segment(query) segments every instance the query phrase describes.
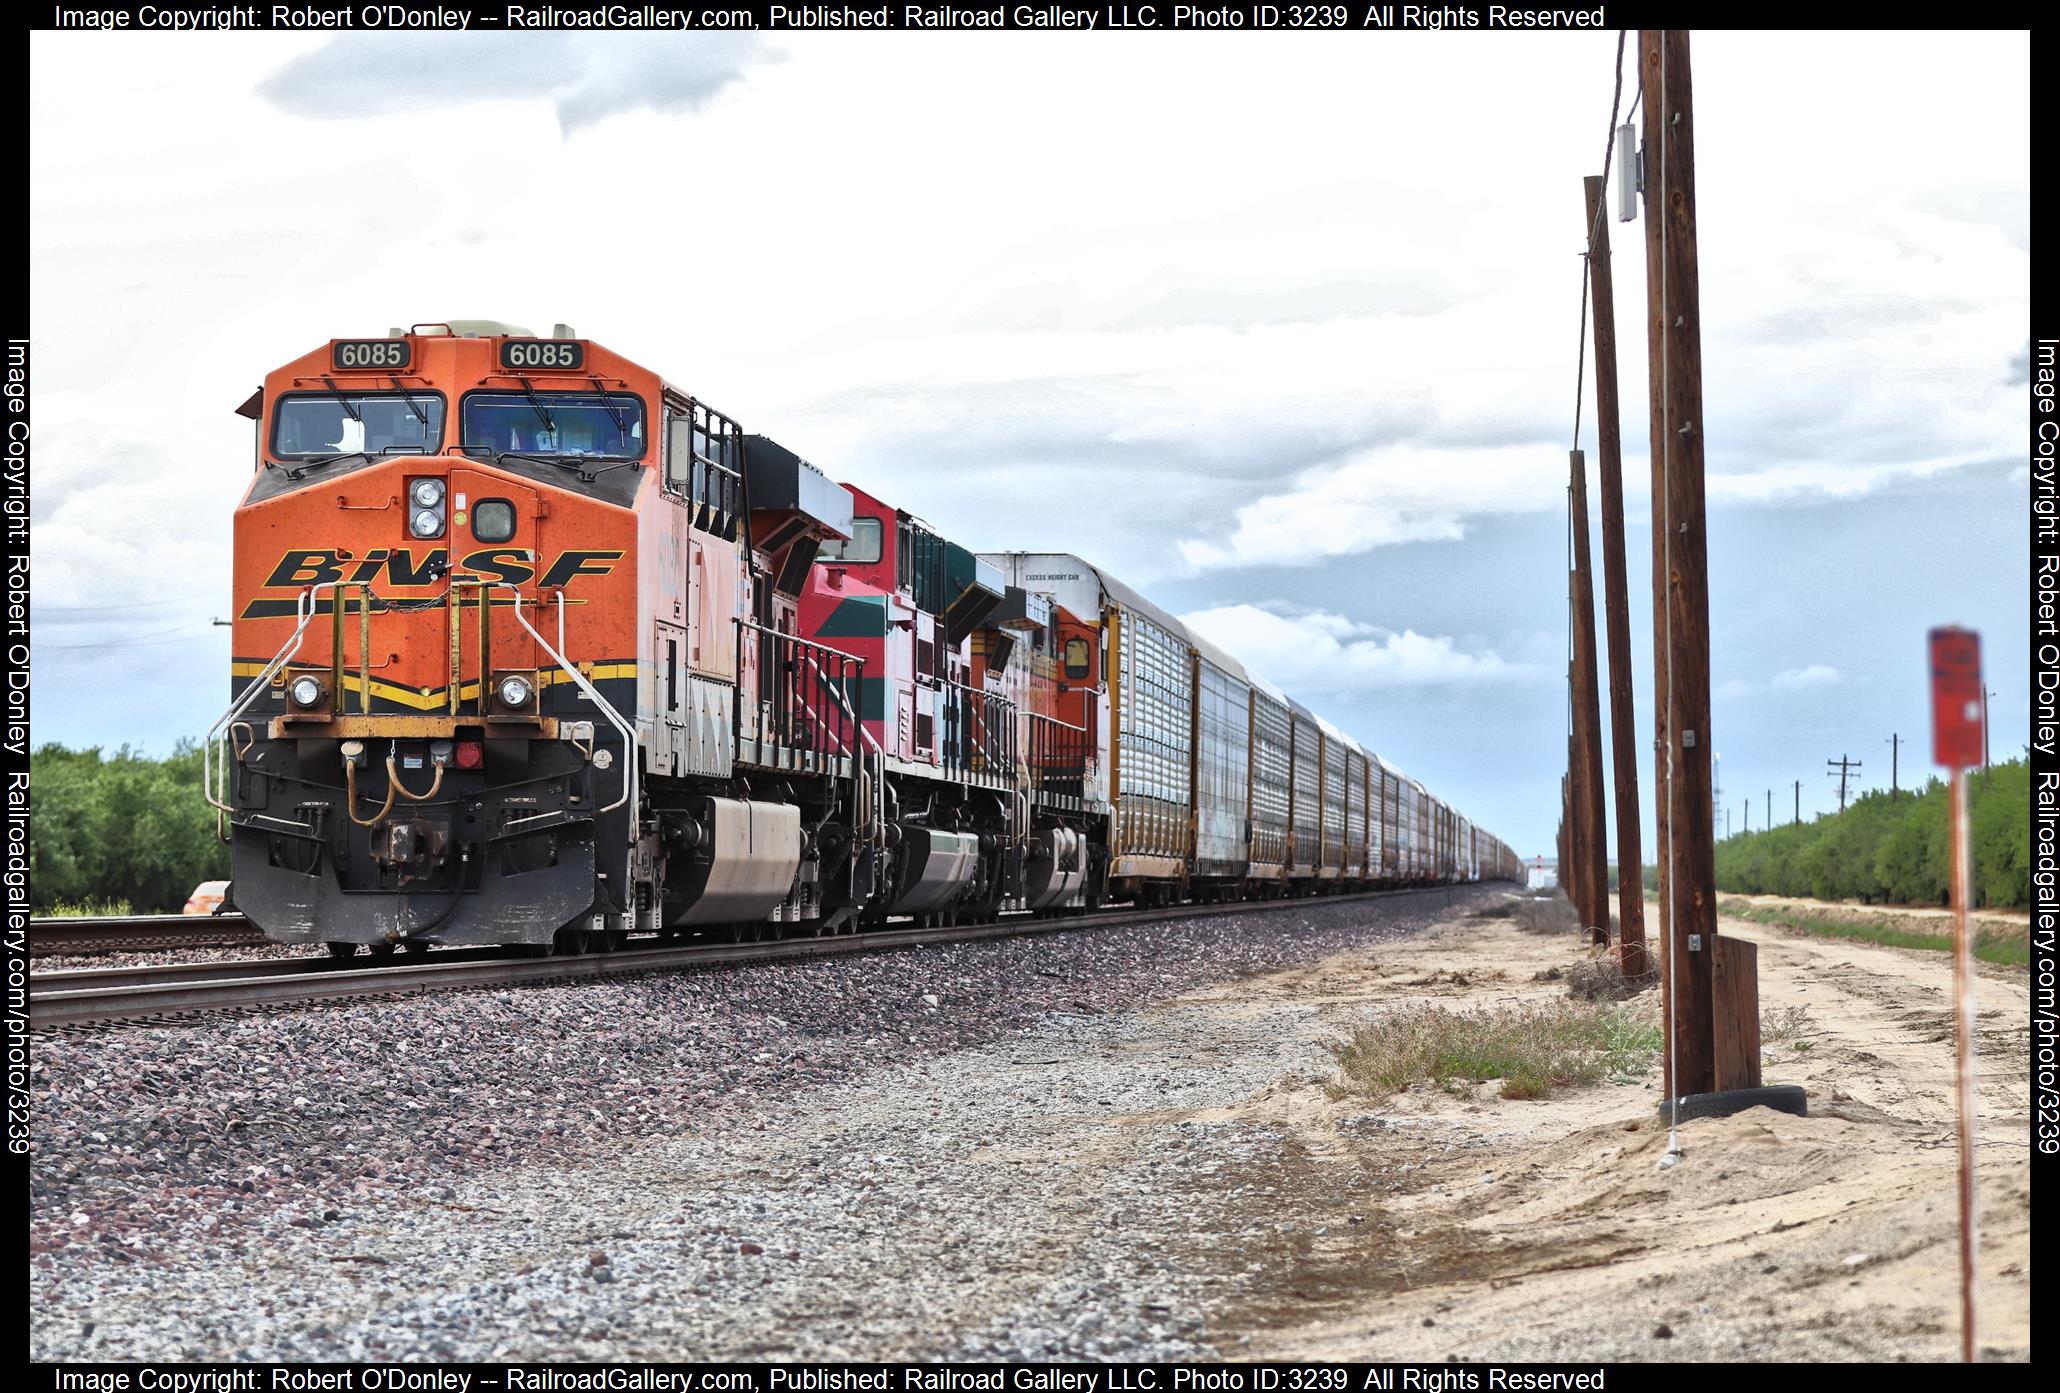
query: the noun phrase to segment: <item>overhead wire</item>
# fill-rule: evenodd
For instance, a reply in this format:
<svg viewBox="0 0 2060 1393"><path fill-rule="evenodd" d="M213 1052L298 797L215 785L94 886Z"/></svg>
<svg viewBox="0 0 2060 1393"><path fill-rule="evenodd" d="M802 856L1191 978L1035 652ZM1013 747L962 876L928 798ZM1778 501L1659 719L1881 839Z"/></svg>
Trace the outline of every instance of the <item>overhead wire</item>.
<svg viewBox="0 0 2060 1393"><path fill-rule="evenodd" d="M75 644L36 644L36 651L77 651L144 646L183 641L192 631L213 627L211 621L196 621L191 623L154 631L131 638L117 638L99 642Z"/></svg>
<svg viewBox="0 0 2060 1393"><path fill-rule="evenodd" d="M34 609L37 614L104 612L109 611L159 607L199 598L207 592L196 592L186 595L125 603L101 605L61 605L35 604Z"/></svg>

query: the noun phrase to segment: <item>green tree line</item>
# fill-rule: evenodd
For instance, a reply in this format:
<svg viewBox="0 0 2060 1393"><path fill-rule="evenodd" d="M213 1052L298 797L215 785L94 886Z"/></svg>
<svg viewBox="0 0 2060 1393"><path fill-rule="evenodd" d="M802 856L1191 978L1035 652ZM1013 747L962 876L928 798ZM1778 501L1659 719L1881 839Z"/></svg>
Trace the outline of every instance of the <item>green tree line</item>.
<svg viewBox="0 0 2060 1393"><path fill-rule="evenodd" d="M1719 891L1918 904L1946 904L1951 884L1950 801L1947 783L1935 778L1926 787L1893 796L1881 790L1864 794L1842 813L1733 836L1716 843L1716 875ZM1999 906L2027 906L2030 887L2030 770L2023 758L1968 774L1976 904Z"/></svg>
<svg viewBox="0 0 2060 1393"><path fill-rule="evenodd" d="M183 740L167 758L153 758L124 746L109 755L99 749L75 750L49 743L31 753L31 901L37 911L88 901L126 901L137 913L178 911L198 882L229 877L228 848L218 840L215 813L202 796L202 753L196 743Z"/></svg>

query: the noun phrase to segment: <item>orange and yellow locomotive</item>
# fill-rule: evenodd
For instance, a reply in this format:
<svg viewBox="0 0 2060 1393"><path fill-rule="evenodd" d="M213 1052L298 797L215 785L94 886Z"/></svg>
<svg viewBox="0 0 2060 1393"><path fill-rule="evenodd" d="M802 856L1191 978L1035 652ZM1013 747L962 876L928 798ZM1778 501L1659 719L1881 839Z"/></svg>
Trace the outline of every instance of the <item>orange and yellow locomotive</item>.
<svg viewBox="0 0 2060 1393"><path fill-rule="evenodd" d="M539 953L613 947L629 932L846 932L897 914L949 921L1131 901L1286 893L1512 874L1509 851L1105 574L1068 555L973 555L896 506L847 485L565 325L546 338L494 321L450 321L329 343L275 370L241 410L257 424L254 475L236 514L232 703L209 736L208 791L233 847L233 903L277 941L325 944L338 955L448 944L521 945Z"/></svg>

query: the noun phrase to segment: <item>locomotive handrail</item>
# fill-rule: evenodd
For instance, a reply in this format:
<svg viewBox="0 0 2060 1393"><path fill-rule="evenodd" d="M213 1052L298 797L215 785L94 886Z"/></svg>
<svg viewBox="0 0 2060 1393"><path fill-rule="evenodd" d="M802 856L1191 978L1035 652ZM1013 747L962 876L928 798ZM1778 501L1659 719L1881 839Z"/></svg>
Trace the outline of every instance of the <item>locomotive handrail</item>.
<svg viewBox="0 0 2060 1393"><path fill-rule="evenodd" d="M515 586L505 581L482 584L484 590L507 589L514 597L513 615L531 637L615 728L624 739L624 792L616 801L598 809L596 815L608 813L627 804L632 808L628 842L633 848L639 839L637 739L634 729L578 669L522 615L522 596ZM556 596L562 634L565 599L562 588ZM624 892L634 896L634 887L626 873ZM489 680L487 674L482 674L482 684Z"/></svg>
<svg viewBox="0 0 2060 1393"><path fill-rule="evenodd" d="M335 581L312 584L296 598L297 625L284 644L229 710L212 725L203 743L204 796L219 812L235 812L227 800L228 760L216 758L223 732L247 710L280 669L298 653L318 608L321 591L332 591L332 606L340 606L342 589L359 588L365 592L361 604L368 615L370 591L354 582ZM506 588L514 598L513 615L531 637L589 699L624 739L625 782L623 795L597 812L609 813L627 804L634 806L639 785L635 731L573 664L522 615L522 594L511 583L464 580L464 585L486 592ZM564 631L564 593L556 595L561 645ZM369 710L369 671L363 675L362 705ZM454 601L455 584L447 583L444 597L447 604ZM632 819L630 842L635 843L637 830ZM489 680L489 674L482 673L482 685Z"/></svg>
<svg viewBox="0 0 2060 1393"><path fill-rule="evenodd" d="M203 793L207 800L218 812L231 813L235 810L227 801L228 759L217 760L216 753L224 733L270 684L271 680L298 652L315 613L315 594L322 589L332 587L340 582L325 582L311 586L296 598L297 625L282 647L228 710L210 728L203 740Z"/></svg>
<svg viewBox="0 0 2060 1393"><path fill-rule="evenodd" d="M1068 785L1078 782L1079 789L1070 796L1084 796L1088 769L1093 762L1087 738L1088 728L1047 714L1030 711L1030 747L1026 760L1038 790L1045 793L1068 794ZM1068 772L1077 772L1077 779L1065 777Z"/></svg>
<svg viewBox="0 0 2060 1393"><path fill-rule="evenodd" d="M858 731L863 743L871 746L877 761L876 772L871 776L870 787L865 774L865 758L862 752L854 756L854 768L859 771L857 785L864 793L865 831L868 837L884 844L884 821L879 815L879 789L885 785L885 751L856 714L841 688L830 682L812 656L804 652L802 656L828 689Z"/></svg>
<svg viewBox="0 0 2060 1393"><path fill-rule="evenodd" d="M1012 774L1015 761L1013 720L1007 719L1007 713L1015 710L1015 703L1005 696L947 678L940 684L947 694L962 694L963 699L955 704L954 709L963 709L965 728L963 736L973 746L970 755L960 750L959 765L969 769L972 765L972 755L976 755L990 766L1000 766ZM996 704L1004 709L1004 720L997 734L986 718L986 708Z"/></svg>
<svg viewBox="0 0 2060 1393"><path fill-rule="evenodd" d="M855 711L841 681L833 679L816 659L816 650L853 665L862 679L864 659L819 642L771 628L740 616L732 621L737 627L740 675L742 671L742 650L748 632L772 639L776 651L783 646L790 653L789 661L805 665L857 733L862 744L871 746L878 760L877 772L869 774L863 749L856 750L824 722L799 692L790 692L787 699L797 704L816 723L819 734L827 740L834 740L845 757L852 759L853 808L866 816L868 835L883 835L882 819L878 816L879 789L885 785L884 751ZM753 699L762 707L764 702L763 687L769 675L760 667L760 694ZM736 694L741 704L743 686L740 678ZM743 739L740 718L736 738Z"/></svg>

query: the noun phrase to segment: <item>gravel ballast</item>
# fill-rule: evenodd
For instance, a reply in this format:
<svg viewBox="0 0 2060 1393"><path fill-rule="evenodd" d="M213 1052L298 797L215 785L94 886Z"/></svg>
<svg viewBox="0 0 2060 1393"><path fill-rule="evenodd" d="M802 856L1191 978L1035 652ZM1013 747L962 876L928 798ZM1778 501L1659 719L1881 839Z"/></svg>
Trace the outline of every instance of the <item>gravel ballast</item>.
<svg viewBox="0 0 2060 1393"><path fill-rule="evenodd" d="M37 1037L33 1072L37 1125L31 1168L31 1350L36 1359L735 1358L1175 1358L1211 1352L1207 1311L1223 1265L1180 1244L1182 1187L1152 1181L1198 1164L1235 1166L1239 1137L1186 1119L1118 1140L1097 1118L1196 1108L1264 1086L1282 1069L1280 1050L1226 1019L1190 1054L1155 1052L1151 1004L1208 983L1296 965L1407 933L1502 892L1484 888L984 942L559 986L448 994ZM1112 1189L1048 1161L1106 1144L1124 1150Z"/></svg>

